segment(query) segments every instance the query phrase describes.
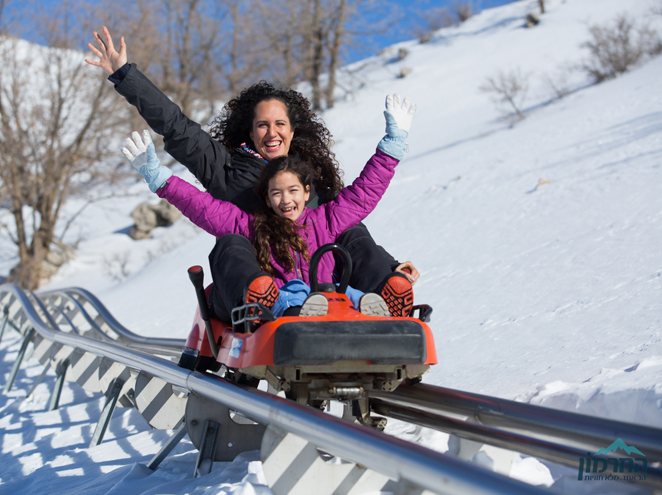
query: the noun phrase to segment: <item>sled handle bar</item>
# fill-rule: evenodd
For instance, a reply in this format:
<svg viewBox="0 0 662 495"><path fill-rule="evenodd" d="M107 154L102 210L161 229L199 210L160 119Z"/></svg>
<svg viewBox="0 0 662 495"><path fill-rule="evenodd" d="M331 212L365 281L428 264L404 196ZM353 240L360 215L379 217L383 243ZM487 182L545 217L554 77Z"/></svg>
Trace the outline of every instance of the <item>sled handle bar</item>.
<svg viewBox="0 0 662 495"><path fill-rule="evenodd" d="M343 261L340 283L337 289L337 293L345 293L348 286L350 277L352 270L352 260L347 250L338 244L334 243L321 246L313 255L310 262L310 272L311 292L318 292L320 288L317 278L318 265L323 255L330 251L335 251L341 255Z"/></svg>

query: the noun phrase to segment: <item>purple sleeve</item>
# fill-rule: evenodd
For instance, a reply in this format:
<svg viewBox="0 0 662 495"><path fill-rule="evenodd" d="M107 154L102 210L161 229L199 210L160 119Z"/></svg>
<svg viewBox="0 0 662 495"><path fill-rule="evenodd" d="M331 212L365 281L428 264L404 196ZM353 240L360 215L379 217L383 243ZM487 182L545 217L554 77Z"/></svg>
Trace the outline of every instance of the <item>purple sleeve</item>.
<svg viewBox="0 0 662 495"><path fill-rule="evenodd" d="M342 189L338 196L333 200L318 207L312 213L315 217L315 222L325 222L332 236L336 237L347 229L358 224L376 207L389 185L399 161L378 149L373 156L368 160L361 173L352 184Z"/></svg>
<svg viewBox="0 0 662 495"><path fill-rule="evenodd" d="M194 186L176 176L172 176L167 180L166 184L157 191L158 196L165 199L196 225L212 235L218 236L226 234L238 234L249 237L249 228L251 220L251 216L233 204L229 202L213 198L209 193L201 191Z"/></svg>

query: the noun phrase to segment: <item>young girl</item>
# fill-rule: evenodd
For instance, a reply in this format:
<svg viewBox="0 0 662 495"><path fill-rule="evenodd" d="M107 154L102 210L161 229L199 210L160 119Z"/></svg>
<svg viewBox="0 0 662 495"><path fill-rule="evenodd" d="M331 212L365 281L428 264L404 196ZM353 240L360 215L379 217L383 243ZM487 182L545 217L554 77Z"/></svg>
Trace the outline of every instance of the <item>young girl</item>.
<svg viewBox="0 0 662 495"><path fill-rule="evenodd" d="M213 235L238 234L251 239L257 251L260 264L266 273L254 279L247 289L246 302L259 302L271 308L275 316L281 316L289 307L299 306L309 291L309 258L319 246L332 242L348 228L359 223L376 207L394 174L395 167L406 151L406 140L415 109L407 99L402 100L395 94L386 97L386 134L358 178L349 186L343 188L335 199L314 209L306 208L314 176L313 168L295 155L279 157L268 162L258 183L258 192L267 205L265 211L254 215L248 214L231 203L217 199L173 175L169 169L160 165L148 131L144 131L142 137L134 131L122 151L136 169L143 175L151 190L175 206L194 223ZM382 312L404 316L408 315L413 301L410 284L406 277L394 273L385 284L382 293L387 296L388 307L381 298L367 297L358 302L359 291L347 290L355 306L374 314ZM301 315L324 314L327 300L321 295L312 295L303 305ZM328 253L320 261L318 268L318 281L331 282L334 265L333 257ZM251 299L252 292L269 295L259 300ZM406 301L392 295L403 294ZM254 284L260 288L255 291L251 290ZM265 291L265 284L274 288Z"/></svg>

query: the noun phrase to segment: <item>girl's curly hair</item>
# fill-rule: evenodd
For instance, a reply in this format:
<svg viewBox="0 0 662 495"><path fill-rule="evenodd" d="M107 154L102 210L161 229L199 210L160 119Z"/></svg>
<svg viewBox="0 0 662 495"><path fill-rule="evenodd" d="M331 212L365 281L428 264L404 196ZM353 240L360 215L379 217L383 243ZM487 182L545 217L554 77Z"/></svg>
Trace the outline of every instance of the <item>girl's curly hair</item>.
<svg viewBox="0 0 662 495"><path fill-rule="evenodd" d="M271 252L278 262L288 271L293 270L296 264L295 253L299 253L304 260L310 259L306 243L300 234L301 226L289 219L279 216L270 208L266 207L266 201L268 197L269 181L280 172L290 172L296 175L305 189L309 189L317 178L316 172L307 162L302 160L298 155L289 155L285 157L280 157L269 161L262 173L256 188L259 197L265 200L265 205L253 218L253 242L257 252L258 262L263 270L273 275L274 273L270 258Z"/></svg>
<svg viewBox="0 0 662 495"><path fill-rule="evenodd" d="M335 197L343 187L340 168L334 154L330 149L332 139L329 131L310 107L310 103L301 93L288 88L277 86L267 81L261 81L243 90L238 96L227 102L222 111L211 124L210 135L222 143L230 150L238 149L243 143L253 146L250 136L256 105L262 101L276 99L285 104L294 134L290 147L290 154L294 153L317 170L316 190L321 202L325 202Z"/></svg>

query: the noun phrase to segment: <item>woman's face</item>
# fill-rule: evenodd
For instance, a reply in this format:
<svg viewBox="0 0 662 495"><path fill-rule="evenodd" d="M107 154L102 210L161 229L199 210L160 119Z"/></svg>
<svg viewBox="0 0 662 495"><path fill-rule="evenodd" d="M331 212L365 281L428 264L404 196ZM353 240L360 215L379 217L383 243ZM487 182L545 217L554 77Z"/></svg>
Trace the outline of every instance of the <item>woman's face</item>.
<svg viewBox="0 0 662 495"><path fill-rule="evenodd" d="M286 105L282 101L275 99L261 101L256 105L254 115L250 136L256 151L264 158L268 160L287 155L289 151L290 146L294 133L289 119Z"/></svg>
<svg viewBox="0 0 662 495"><path fill-rule="evenodd" d="M269 180L266 202L269 207L279 216L295 221L300 217L310 196L310 187L304 186L297 175L289 171L281 171Z"/></svg>

